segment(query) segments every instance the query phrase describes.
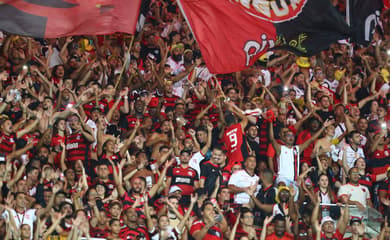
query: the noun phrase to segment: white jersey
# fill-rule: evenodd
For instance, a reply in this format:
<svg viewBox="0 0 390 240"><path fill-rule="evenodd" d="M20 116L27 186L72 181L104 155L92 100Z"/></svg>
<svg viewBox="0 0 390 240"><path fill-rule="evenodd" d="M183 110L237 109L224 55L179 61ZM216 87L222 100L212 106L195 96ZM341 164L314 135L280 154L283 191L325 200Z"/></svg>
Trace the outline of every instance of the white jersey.
<svg viewBox="0 0 390 240"><path fill-rule="evenodd" d="M177 62L171 57L170 56L167 60L166 64L168 64L169 65L171 69L171 73L174 75L177 75L185 70L183 57L179 62Z"/></svg>
<svg viewBox="0 0 390 240"><path fill-rule="evenodd" d="M346 160L345 160L348 167L351 168L353 167L356 160L361 157L364 158L365 158L365 156L362 148L360 147L359 146L355 152L354 148L353 150L349 144L346 144L343 149L339 152L339 157L338 155L339 160L341 160L343 159L344 151L346 151Z"/></svg>
<svg viewBox="0 0 390 240"><path fill-rule="evenodd" d="M300 161L299 146L297 145L291 148L289 148L283 145L281 145L281 150L280 154L278 158L278 179L283 180L281 179L287 180L291 182L295 181L295 178L296 174L299 175L299 167Z"/></svg>
<svg viewBox="0 0 390 240"><path fill-rule="evenodd" d="M246 170L240 170L233 173L228 183L228 185L233 185L237 187L244 188L245 188L258 183L259 177L255 174L251 177ZM250 201L250 197L247 193L243 192L242 193L238 193L234 195L234 203L239 204L248 204Z"/></svg>
<svg viewBox="0 0 390 240"><path fill-rule="evenodd" d="M21 213L16 212L13 208L11 211L11 214L14 220L17 229L20 229L20 226L24 224L28 224L30 226L31 234L30 239L34 238L33 237L34 223L36 220L36 209L28 209ZM8 221L9 221L9 218L8 211L6 211L3 213L3 217Z"/></svg>
<svg viewBox="0 0 390 240"><path fill-rule="evenodd" d="M370 194L368 189L366 186L358 184L359 185L354 185L350 183L348 183L341 186L338 192L338 198L342 197L340 196L351 195L350 198L351 201L356 201L360 203L365 207L367 207L367 200L371 199L370 198Z"/></svg>

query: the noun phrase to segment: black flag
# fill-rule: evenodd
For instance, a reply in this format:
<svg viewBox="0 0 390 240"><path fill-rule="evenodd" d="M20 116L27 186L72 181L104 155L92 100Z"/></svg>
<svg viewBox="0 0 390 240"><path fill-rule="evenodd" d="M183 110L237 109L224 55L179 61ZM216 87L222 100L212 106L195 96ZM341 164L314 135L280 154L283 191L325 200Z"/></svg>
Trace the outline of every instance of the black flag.
<svg viewBox="0 0 390 240"><path fill-rule="evenodd" d="M383 0L349 0L350 20L351 26L353 33L352 41L359 44L365 45L367 46L371 41L374 31L379 24L381 30L380 14L383 7Z"/></svg>
<svg viewBox="0 0 390 240"><path fill-rule="evenodd" d="M327 49L330 45L338 40L344 39L349 37L351 33L350 29L343 17L332 4L329 0L313 0L307 2L302 11L295 19L280 23L274 23L277 33L276 49L285 49L291 51L300 56L309 56L314 55L323 50Z"/></svg>

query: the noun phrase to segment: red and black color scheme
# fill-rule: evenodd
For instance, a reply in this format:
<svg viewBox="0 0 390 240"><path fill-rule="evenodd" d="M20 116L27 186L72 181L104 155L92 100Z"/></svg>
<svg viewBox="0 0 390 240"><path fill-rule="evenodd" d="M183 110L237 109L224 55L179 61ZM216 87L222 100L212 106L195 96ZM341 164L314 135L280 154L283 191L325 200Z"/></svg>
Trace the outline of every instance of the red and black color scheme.
<svg viewBox="0 0 390 240"><path fill-rule="evenodd" d="M270 1L266 0L250 1L206 0L178 0L179 5L196 38L207 66L212 73L228 73L242 70L251 65L264 53L275 46L293 51L299 55L313 55L329 47L330 44L338 40L348 38L351 32L343 17L334 7L329 0L280 0Z"/></svg>

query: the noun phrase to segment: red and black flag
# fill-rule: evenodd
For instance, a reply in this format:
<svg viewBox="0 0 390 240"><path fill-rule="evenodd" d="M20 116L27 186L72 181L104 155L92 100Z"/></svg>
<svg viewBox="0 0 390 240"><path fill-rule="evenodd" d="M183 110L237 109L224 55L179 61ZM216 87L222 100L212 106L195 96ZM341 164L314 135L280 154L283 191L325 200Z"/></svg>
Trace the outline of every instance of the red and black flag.
<svg viewBox="0 0 390 240"><path fill-rule="evenodd" d="M277 39L276 47L289 50L300 56L311 56L316 54L323 50L328 49L330 45L338 40L345 39L351 36L351 31L344 18L329 0L307 0L302 12L296 18L286 21L274 24L277 30ZM290 0L291 4L295 0Z"/></svg>
<svg viewBox="0 0 390 240"><path fill-rule="evenodd" d="M135 32L141 0L6 0L0 1L0 29L7 32L23 35L42 38L52 38L75 35L89 35L108 34L116 32L121 32L133 34Z"/></svg>
<svg viewBox="0 0 390 240"><path fill-rule="evenodd" d="M228 73L241 70L251 65L264 53L273 47L287 48L301 55L310 55L315 54L327 48L331 43L349 36L350 31L343 17L332 5L329 0L255 0L251 1L227 0L178 0L179 5L200 47L205 62L212 73Z"/></svg>

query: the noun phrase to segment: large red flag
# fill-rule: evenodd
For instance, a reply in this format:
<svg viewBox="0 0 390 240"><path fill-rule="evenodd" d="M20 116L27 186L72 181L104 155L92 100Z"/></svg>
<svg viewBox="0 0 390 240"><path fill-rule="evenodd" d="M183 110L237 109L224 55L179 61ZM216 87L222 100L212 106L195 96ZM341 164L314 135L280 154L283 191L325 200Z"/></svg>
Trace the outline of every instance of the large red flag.
<svg viewBox="0 0 390 240"><path fill-rule="evenodd" d="M230 1L226 0L178 0L179 5L196 38L201 50L203 58L210 72L215 73L228 73L241 70L253 64L261 54L265 52L270 47L274 46L276 39L276 31L273 23L258 18L245 11L241 5L234 0Z"/></svg>
<svg viewBox="0 0 390 240"><path fill-rule="evenodd" d="M329 0L209 0L178 0L179 5L196 38L205 61L211 73L227 73L241 70L253 64L259 56L273 46L293 51L299 55L310 56L328 48L331 43L350 36L350 30L343 17L334 7Z"/></svg>
<svg viewBox="0 0 390 240"><path fill-rule="evenodd" d="M0 29L12 33L29 36L36 37L54 38L58 37L76 35L89 35L108 34L116 32L123 32L132 34L135 32L141 0L11 0L0 1Z"/></svg>

